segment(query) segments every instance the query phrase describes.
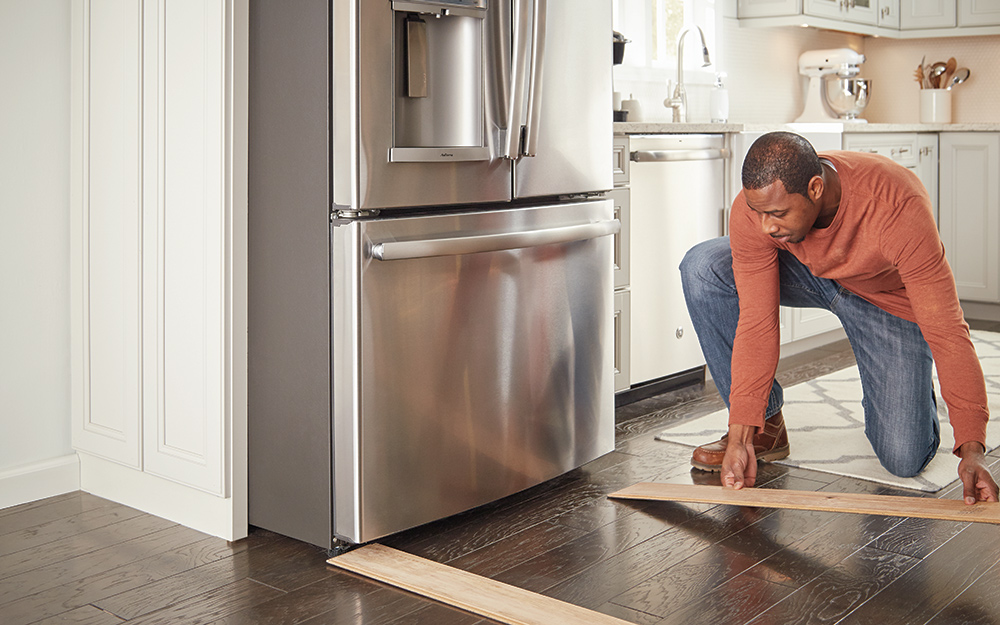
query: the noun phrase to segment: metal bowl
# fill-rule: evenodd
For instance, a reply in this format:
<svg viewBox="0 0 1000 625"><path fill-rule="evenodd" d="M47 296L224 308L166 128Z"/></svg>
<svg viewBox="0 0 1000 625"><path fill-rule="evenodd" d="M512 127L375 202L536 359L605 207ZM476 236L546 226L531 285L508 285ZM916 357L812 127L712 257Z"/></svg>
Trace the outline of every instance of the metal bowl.
<svg viewBox="0 0 1000 625"><path fill-rule="evenodd" d="M824 94L826 102L830 107L841 119L850 120L857 119L867 106L870 98L871 90L870 80L858 78L845 78L830 76L825 81Z"/></svg>

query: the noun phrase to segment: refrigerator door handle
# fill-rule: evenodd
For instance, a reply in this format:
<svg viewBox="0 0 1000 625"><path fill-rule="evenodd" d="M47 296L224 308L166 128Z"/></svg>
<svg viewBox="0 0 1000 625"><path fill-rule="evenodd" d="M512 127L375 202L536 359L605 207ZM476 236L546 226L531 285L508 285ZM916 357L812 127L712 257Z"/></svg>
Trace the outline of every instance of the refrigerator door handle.
<svg viewBox="0 0 1000 625"><path fill-rule="evenodd" d="M535 230L445 238L405 241L390 241L374 243L371 247L371 257L383 261L426 258L508 250L592 239L617 233L620 229L620 223L616 218L597 222L568 226Z"/></svg>
<svg viewBox="0 0 1000 625"><path fill-rule="evenodd" d="M545 50L547 4L547 0L533 0L532 7L532 46L529 64L527 107L527 123L525 128L522 155L531 157L536 156L541 113L541 106L540 102L542 90L543 78L542 70Z"/></svg>
<svg viewBox="0 0 1000 625"><path fill-rule="evenodd" d="M507 112L506 139L502 157L513 160L519 157L522 144L523 118L522 119L525 102L525 75L527 62L527 37L528 21L530 16L524 5L527 0L514 0L512 4L512 28L511 49L512 53L510 95Z"/></svg>

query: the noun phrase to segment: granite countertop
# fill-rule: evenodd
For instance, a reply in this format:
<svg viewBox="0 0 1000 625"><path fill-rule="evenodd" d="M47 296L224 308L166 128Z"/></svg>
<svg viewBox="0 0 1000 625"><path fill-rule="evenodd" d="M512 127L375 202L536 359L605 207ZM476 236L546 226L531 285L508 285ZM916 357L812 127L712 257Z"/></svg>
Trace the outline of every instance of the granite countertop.
<svg viewBox="0 0 1000 625"><path fill-rule="evenodd" d="M707 123L637 122L613 122L614 134L661 134L766 132L776 130L786 130L797 132L887 133L892 132L1000 132L1000 122L953 123L948 124L896 123L795 123L779 124Z"/></svg>

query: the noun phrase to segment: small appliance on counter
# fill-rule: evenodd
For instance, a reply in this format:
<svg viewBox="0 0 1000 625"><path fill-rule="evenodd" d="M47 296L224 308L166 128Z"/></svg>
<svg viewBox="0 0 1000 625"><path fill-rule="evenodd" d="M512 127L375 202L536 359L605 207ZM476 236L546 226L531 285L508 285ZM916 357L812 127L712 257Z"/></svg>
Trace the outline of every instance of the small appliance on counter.
<svg viewBox="0 0 1000 625"><path fill-rule="evenodd" d="M616 66L622 64L625 50L625 45L631 41L627 39L620 33L614 30L612 42L613 46L613 65ZM614 91L613 121L618 122L623 122L628 121L629 112L622 107L622 100L621 95L618 91ZM614 81L613 75L611 80Z"/></svg>
<svg viewBox="0 0 1000 625"><path fill-rule="evenodd" d="M860 66L866 60L864 55L847 48L841 49L817 50L804 52L799 59L799 73L810 78L803 113L794 121L799 122L845 122L864 123L868 121L859 117L866 107L870 98L871 90L870 80L857 77L860 71Z"/></svg>

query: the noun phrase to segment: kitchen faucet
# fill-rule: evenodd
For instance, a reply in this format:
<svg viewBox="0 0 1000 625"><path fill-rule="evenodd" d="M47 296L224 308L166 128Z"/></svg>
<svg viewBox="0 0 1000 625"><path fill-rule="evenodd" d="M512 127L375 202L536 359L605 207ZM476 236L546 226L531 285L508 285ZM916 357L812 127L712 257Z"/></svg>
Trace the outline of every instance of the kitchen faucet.
<svg viewBox="0 0 1000 625"><path fill-rule="evenodd" d="M664 101L664 105L673 109L673 122L687 122L687 97L683 77L683 41L685 36L692 28L697 29L701 40L703 60L702 67L710 66L711 62L704 34L701 28L696 26L684 28L680 33L677 40L677 82L672 96Z"/></svg>

